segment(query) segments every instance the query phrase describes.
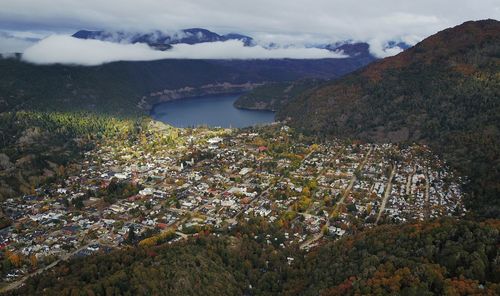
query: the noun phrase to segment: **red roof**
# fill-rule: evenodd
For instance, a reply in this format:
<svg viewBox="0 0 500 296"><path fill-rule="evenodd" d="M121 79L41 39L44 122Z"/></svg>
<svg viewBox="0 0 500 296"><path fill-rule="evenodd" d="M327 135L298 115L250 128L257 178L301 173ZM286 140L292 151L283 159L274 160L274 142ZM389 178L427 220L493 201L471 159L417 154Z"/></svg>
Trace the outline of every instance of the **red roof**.
<svg viewBox="0 0 500 296"><path fill-rule="evenodd" d="M168 225L164 223L157 223L156 226L157 227L161 229L164 229L168 227Z"/></svg>

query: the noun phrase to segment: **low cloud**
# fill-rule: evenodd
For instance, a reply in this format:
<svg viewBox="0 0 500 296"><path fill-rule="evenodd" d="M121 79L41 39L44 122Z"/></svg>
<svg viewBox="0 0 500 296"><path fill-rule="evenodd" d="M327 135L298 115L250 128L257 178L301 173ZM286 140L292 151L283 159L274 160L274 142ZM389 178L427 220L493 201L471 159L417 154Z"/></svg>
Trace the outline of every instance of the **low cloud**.
<svg viewBox="0 0 500 296"><path fill-rule="evenodd" d="M315 48L302 48L291 47L285 48L267 49L261 46L245 47L241 41L233 40L222 42L201 43L193 45L185 44L173 45L172 49L165 51L154 50L145 44L121 44L97 40L85 40L63 35L53 35L42 40L24 51L23 60L37 64L72 64L89 66L118 61L144 61L164 59L281 59L285 58L300 59L343 58L348 57L341 53Z"/></svg>
<svg viewBox="0 0 500 296"><path fill-rule="evenodd" d="M22 52L31 46L35 43L32 39L28 38L25 38L14 36L4 32L0 32L0 54L4 54L2 55L9 54L18 53Z"/></svg>
<svg viewBox="0 0 500 296"><path fill-rule="evenodd" d="M373 39L373 40L368 41L369 45L369 50L372 55L378 58L385 58L387 57L396 55L403 51L405 49L403 49L398 46L396 46L388 47L388 43L382 40Z"/></svg>

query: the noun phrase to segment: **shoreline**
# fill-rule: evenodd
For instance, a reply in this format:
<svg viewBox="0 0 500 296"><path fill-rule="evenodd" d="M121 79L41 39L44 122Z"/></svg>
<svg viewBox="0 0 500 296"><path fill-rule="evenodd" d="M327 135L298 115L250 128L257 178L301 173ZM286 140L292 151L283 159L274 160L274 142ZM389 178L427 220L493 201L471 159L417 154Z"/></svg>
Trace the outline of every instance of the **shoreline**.
<svg viewBox="0 0 500 296"><path fill-rule="evenodd" d="M234 103L244 92L229 92L231 93L212 94L188 97L179 98L154 104L149 111L148 116L153 119L178 128L193 127L204 127L241 128L271 124L276 122L276 112L268 110L262 110L242 108L237 107ZM188 119L191 113L196 114L192 119Z"/></svg>
<svg viewBox="0 0 500 296"><path fill-rule="evenodd" d="M238 84L224 83L205 85L198 87L185 87L177 89L166 89L144 95L137 104L138 108L150 114L155 105L162 103L171 101L191 98L204 97L212 95L227 95L244 93L250 91L256 87L265 83L248 83Z"/></svg>

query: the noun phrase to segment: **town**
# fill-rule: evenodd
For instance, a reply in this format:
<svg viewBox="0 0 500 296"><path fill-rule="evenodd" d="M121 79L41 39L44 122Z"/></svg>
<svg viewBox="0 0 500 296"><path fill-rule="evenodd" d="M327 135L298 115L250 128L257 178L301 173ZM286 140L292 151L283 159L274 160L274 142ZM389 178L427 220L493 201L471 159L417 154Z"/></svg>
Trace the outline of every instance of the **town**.
<svg viewBox="0 0 500 296"><path fill-rule="evenodd" d="M0 246L8 255L13 268L1 281L14 281L27 275L54 267L59 261L111 250L132 244L147 246L163 243L174 243L204 231L216 235L251 217L260 216L284 229L282 237L265 237L266 241L283 247L296 246L306 251L326 240L334 240L378 224L430 219L442 216L462 216L466 211L460 186L465 181L458 177L435 155L424 145L369 144L344 140L312 141L289 127L280 123L246 129L198 128L176 129L157 122L150 122L149 132L141 138L121 141L103 141L85 154L82 162L67 170L65 178L34 189L33 194L5 200L1 208L12 224L0 231Z"/></svg>

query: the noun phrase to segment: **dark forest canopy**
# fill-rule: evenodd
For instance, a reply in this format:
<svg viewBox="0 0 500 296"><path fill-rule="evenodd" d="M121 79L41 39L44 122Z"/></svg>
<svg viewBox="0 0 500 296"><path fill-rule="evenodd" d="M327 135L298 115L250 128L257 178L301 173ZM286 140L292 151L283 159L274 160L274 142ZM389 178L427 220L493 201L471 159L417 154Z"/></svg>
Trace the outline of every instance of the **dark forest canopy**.
<svg viewBox="0 0 500 296"><path fill-rule="evenodd" d="M106 255L92 256L63 263L52 270L29 280L24 287L11 294L18 295L257 295L339 295L372 294L423 295L468 295L472 294L493 295L500 293L500 270L497 261L500 255L498 250L500 225L496 222L483 223L464 221L444 220L401 226L383 226L321 246L306 255L297 249L281 248L278 242L270 244L265 243L265 234L280 238L280 230L260 219L252 219L246 224L240 225L230 233L219 238L204 232L184 243L145 248L141 247L116 251Z"/></svg>
<svg viewBox="0 0 500 296"><path fill-rule="evenodd" d="M289 81L306 78L334 79L360 68L372 60L353 58L340 59L298 60L285 59L277 60L164 60L141 62L116 62L98 66L42 65L33 65L14 58L0 58L0 112L20 110L55 111L88 111L118 115L141 115L144 111L137 107L142 97L151 93L166 90L175 90L188 87L196 89L205 86L224 83L237 85L249 83L260 83L272 81Z"/></svg>

